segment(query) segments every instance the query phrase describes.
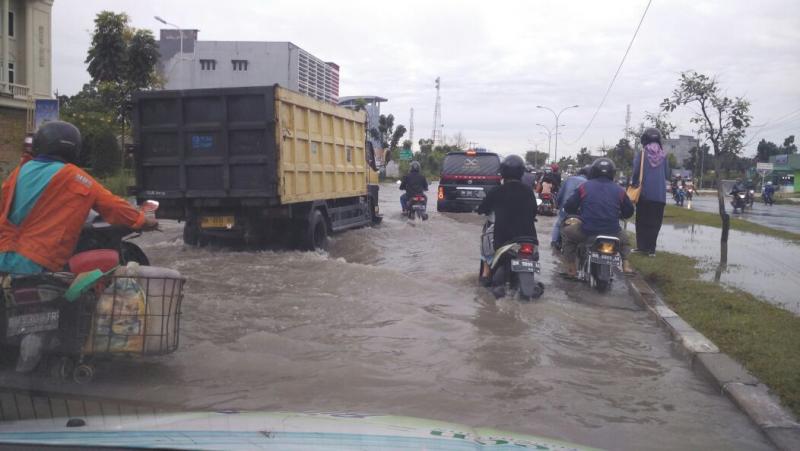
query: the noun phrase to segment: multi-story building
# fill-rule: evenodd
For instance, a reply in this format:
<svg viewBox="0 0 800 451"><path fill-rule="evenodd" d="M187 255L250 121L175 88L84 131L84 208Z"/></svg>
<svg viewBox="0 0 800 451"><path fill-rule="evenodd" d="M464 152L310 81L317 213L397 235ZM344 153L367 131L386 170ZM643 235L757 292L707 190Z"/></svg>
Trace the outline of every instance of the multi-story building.
<svg viewBox="0 0 800 451"><path fill-rule="evenodd" d="M339 66L331 62L324 62L290 42L220 41L199 41L197 30L161 30L159 44L161 56L158 67L165 80L165 89L182 89L279 85L331 103L337 103L339 94Z"/></svg>
<svg viewBox="0 0 800 451"><path fill-rule="evenodd" d="M353 96L341 97L338 102L339 106L354 109L363 108L367 116L367 130L377 129L379 124L380 112L380 103L388 101L388 99L377 96ZM380 141L373 138L370 133L367 138L372 142L375 152L376 162L379 166L383 164L384 150Z"/></svg>
<svg viewBox="0 0 800 451"><path fill-rule="evenodd" d="M0 0L0 171L14 165L19 159L26 133L32 130L33 119L33 102L37 99L52 98L51 39L51 13L53 0Z"/></svg>
<svg viewBox="0 0 800 451"><path fill-rule="evenodd" d="M691 156L690 152L692 148L699 147L699 140L693 136L683 135L679 135L678 138L672 138L664 140L664 150L669 154L675 155L676 161L678 167L683 167L684 161Z"/></svg>

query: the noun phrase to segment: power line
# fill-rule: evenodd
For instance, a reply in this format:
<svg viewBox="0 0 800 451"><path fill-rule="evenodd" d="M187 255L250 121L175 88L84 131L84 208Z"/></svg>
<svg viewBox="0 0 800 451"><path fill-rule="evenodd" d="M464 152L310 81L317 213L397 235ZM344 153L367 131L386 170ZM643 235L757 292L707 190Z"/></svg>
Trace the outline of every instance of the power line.
<svg viewBox="0 0 800 451"><path fill-rule="evenodd" d="M766 130L774 129L775 127L784 123L790 123L798 118L792 116L797 116L800 111L800 109L797 109L781 116L778 118L769 120L763 124L753 127L756 131L752 136L742 147L745 147L751 144L760 134Z"/></svg>
<svg viewBox="0 0 800 451"><path fill-rule="evenodd" d="M648 0L647 5L637 26L629 44L611 81L601 101L587 125L576 140L568 144L576 144L584 135L588 131L607 98L616 80L637 36L642 24L651 5L652 0Z"/></svg>

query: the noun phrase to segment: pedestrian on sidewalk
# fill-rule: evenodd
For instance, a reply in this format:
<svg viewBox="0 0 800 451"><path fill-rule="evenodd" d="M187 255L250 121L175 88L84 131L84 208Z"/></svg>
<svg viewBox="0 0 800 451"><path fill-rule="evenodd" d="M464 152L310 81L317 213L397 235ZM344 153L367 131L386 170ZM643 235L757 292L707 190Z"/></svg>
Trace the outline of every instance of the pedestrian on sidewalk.
<svg viewBox="0 0 800 451"><path fill-rule="evenodd" d="M636 207L636 214L635 225L637 246L636 251L655 256L657 238L661 228L666 200L666 182L670 180L670 170L666 153L662 147L660 130L654 128L647 128L641 136L641 143L644 149L635 155L633 165L632 183L636 186L641 185L641 192Z"/></svg>

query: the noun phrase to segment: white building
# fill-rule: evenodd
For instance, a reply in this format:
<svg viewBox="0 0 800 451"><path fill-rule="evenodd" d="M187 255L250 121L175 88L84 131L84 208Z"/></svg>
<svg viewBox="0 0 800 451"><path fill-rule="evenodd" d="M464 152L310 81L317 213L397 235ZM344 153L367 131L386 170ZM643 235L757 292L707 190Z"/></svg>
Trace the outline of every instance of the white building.
<svg viewBox="0 0 800 451"><path fill-rule="evenodd" d="M201 41L197 39L198 30L161 30L159 44L160 53L159 70L166 80L165 89L187 89L279 85L331 103L337 103L339 95L339 67L335 63L322 61L290 42L222 41Z"/></svg>
<svg viewBox="0 0 800 451"><path fill-rule="evenodd" d="M382 166L384 162L384 155L385 151L382 147L380 141L372 138L369 130L378 128L380 115L380 103L388 101L388 99L377 96L367 95L365 96L351 96L341 97L338 102L339 106L355 109L362 106L367 115L367 121L368 139L372 142L375 153L377 166Z"/></svg>
<svg viewBox="0 0 800 451"><path fill-rule="evenodd" d="M18 161L26 132L31 131L33 100L52 98L51 37L51 13L53 0L0 0L0 165L6 169Z"/></svg>

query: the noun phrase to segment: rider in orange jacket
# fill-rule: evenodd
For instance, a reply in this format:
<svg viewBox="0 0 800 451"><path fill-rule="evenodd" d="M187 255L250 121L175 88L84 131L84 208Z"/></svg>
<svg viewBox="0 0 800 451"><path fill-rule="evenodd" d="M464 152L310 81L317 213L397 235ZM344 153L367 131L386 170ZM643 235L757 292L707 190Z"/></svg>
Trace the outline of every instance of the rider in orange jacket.
<svg viewBox="0 0 800 451"><path fill-rule="evenodd" d="M74 250L83 225L90 210L96 209L107 222L136 229L156 228L158 224L156 220L145 215L123 199L113 194L76 165L81 145L80 131L73 125L65 122L53 121L42 125L36 133L33 140L34 159L22 162L3 183L0 195L0 273L33 274L45 271L61 271Z"/></svg>

